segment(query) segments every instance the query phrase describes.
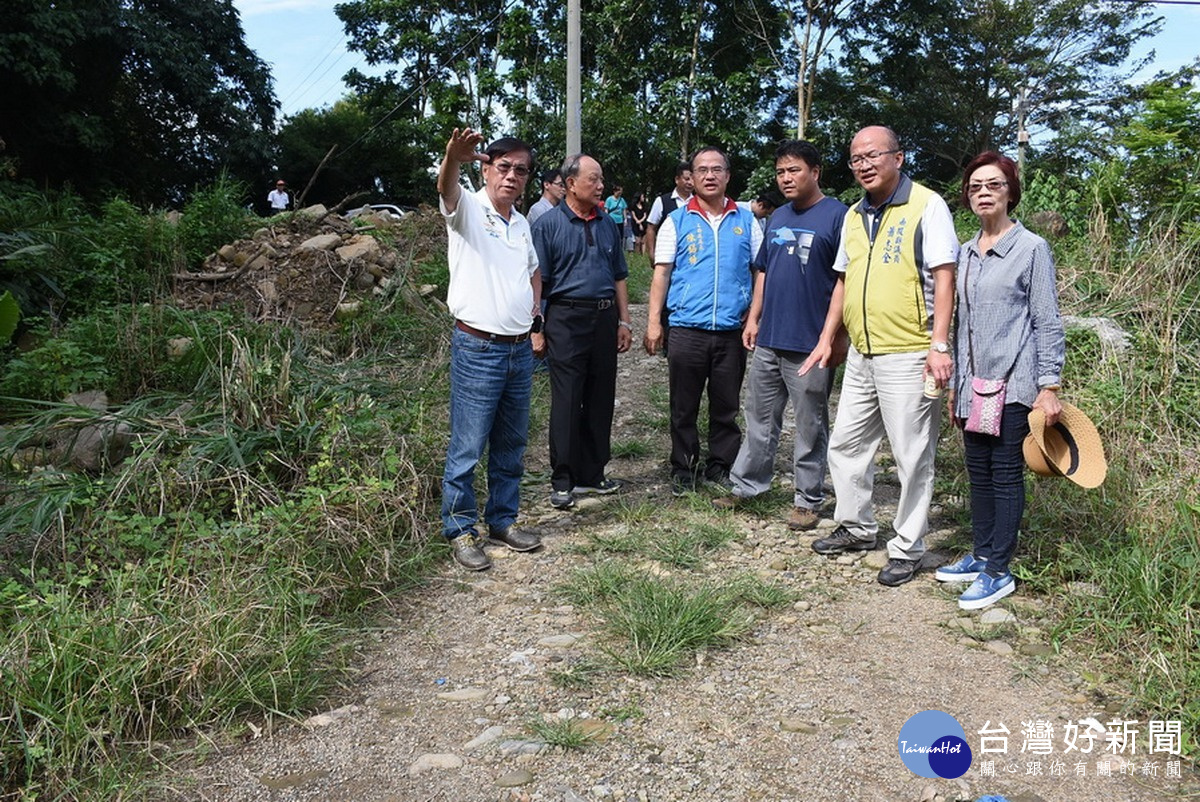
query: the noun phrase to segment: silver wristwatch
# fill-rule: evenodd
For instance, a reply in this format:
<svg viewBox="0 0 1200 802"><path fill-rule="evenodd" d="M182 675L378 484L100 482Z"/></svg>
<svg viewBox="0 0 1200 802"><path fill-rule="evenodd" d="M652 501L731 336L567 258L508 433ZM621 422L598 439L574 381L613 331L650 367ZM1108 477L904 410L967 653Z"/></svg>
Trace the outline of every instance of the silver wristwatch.
<svg viewBox="0 0 1200 802"><path fill-rule="evenodd" d="M936 341L931 343L931 349L939 353L944 354L950 353L949 343Z"/></svg>

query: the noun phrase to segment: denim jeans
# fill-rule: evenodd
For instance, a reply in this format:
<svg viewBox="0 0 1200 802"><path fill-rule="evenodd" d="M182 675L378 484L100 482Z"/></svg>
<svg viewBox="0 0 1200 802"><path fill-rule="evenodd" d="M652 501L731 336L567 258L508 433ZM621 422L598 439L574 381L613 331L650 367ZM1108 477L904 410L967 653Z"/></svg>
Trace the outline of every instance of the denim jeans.
<svg viewBox="0 0 1200 802"><path fill-rule="evenodd" d="M999 437L964 431L965 461L970 483L971 510L975 557L987 560L987 573L996 577L1007 572L1017 543L1017 536L1025 504L1023 441L1029 432L1028 415L1031 409L1023 404L1005 404Z"/></svg>
<svg viewBox="0 0 1200 802"><path fill-rule="evenodd" d="M456 329L452 333L450 384L450 437L442 485L443 493L442 508L443 534L449 539L475 529L478 513L474 484L475 469L487 447L488 496L483 518L490 528L506 528L515 522L519 505L519 490L528 431L533 362L530 342L504 344L481 339Z"/></svg>

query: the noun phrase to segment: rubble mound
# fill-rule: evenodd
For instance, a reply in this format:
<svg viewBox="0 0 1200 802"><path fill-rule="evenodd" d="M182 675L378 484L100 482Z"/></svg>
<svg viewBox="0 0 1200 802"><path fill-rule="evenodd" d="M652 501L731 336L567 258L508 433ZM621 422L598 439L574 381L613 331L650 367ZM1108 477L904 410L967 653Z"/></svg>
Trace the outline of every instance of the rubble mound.
<svg viewBox="0 0 1200 802"><path fill-rule="evenodd" d="M367 213L350 220L321 206L315 206L272 218L249 237L223 246L205 260L201 271L175 274L174 299L181 308L234 308L252 320L320 328L356 314L363 298L387 293L396 282L411 281L413 264L445 251L445 231L440 214L426 206L399 219L387 213Z"/></svg>

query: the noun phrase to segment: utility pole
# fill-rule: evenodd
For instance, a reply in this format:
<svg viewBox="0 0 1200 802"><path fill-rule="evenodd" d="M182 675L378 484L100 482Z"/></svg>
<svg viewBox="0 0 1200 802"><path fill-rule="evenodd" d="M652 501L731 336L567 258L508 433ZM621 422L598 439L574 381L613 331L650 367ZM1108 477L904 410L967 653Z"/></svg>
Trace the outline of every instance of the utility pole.
<svg viewBox="0 0 1200 802"><path fill-rule="evenodd" d="M1029 134L1025 127L1027 110L1027 88L1023 85L1019 90L1018 98L1013 102L1018 118L1017 142L1018 146L1018 175L1023 182L1025 175L1025 167L1026 151L1029 141Z"/></svg>
<svg viewBox="0 0 1200 802"><path fill-rule="evenodd" d="M581 153L581 0L568 0L567 35L567 67L566 84L567 88L566 109L566 148L565 157Z"/></svg>

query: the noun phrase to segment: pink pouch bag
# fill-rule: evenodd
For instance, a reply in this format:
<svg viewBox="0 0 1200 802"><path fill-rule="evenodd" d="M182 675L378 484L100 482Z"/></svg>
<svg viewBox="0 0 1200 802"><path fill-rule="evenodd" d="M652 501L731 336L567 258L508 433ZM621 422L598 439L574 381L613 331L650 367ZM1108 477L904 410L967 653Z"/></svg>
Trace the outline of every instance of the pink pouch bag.
<svg viewBox="0 0 1200 802"><path fill-rule="evenodd" d="M1002 416L1005 403L1006 387L1006 379L985 379L973 377L971 382L972 396L969 413L964 429L968 431L993 436L999 436Z"/></svg>

